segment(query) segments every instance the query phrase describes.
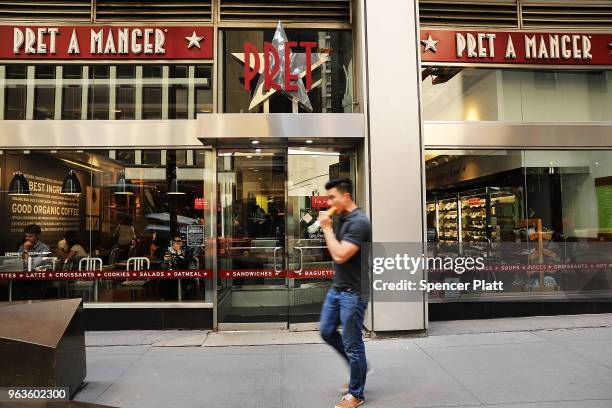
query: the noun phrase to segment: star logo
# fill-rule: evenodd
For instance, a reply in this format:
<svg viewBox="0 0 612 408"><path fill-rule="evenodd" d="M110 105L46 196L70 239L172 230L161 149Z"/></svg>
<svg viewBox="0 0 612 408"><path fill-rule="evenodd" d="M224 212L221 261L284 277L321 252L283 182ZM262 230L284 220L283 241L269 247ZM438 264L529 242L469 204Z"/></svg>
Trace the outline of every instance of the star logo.
<svg viewBox="0 0 612 408"><path fill-rule="evenodd" d="M423 52L427 52L428 50L432 50L434 53L438 51L437 50L436 45L440 42L437 40L433 40L432 36L430 34L426 40L421 40L421 42L425 47Z"/></svg>
<svg viewBox="0 0 612 408"><path fill-rule="evenodd" d="M290 53L290 60L286 62L285 55L285 49L286 45L289 41L280 21L279 20L272 42L273 47L278 51L279 57L279 68L273 79L275 82L281 85L281 92L288 98L300 104L309 111L313 110L312 105L308 96L308 91L304 84L303 79L307 74L307 64L310 64L311 72L320 67L329 60L329 54L323 53L312 53L308 62L306 53ZM245 53L231 53L234 57L251 68L259 67L259 79L249 107L250 111L270 98L278 91L272 87L266 91L264 85L265 81L264 74L266 53L260 53L253 55L245 55ZM298 80L293 84L297 86L297 90L287 90L285 82L285 73L286 67L289 67L289 74L297 75ZM273 73L276 70L274 58L270 56L270 66ZM311 86L314 88L320 85L321 81L318 81ZM258 64L255 58L259 59Z"/></svg>
<svg viewBox="0 0 612 408"><path fill-rule="evenodd" d="M189 42L186 48L190 49L195 46L196 47L200 49L201 49L201 47L200 42L205 38L203 37L198 37L195 31L195 29L192 34L192 36L188 37L183 37Z"/></svg>

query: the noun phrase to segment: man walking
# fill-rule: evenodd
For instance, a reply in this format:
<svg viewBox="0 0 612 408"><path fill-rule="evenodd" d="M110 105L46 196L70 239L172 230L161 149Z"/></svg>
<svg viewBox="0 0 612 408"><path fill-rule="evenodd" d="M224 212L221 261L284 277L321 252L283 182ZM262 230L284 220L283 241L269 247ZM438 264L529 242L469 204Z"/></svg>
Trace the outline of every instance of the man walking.
<svg viewBox="0 0 612 408"><path fill-rule="evenodd" d="M327 247L332 257L335 271L333 286L327 294L321 313L320 329L322 338L338 352L348 362L350 369L350 380L347 393L334 408L353 408L363 404L367 367L364 342L362 336L362 329L367 301L362 298L362 266L361 253L362 245L371 241L371 225L365 213L357 207L353 199L353 186L351 180L344 178L337 178L329 181L325 186L328 196L328 203L340 216L340 222L335 233L332 228L332 219L327 212L320 212L319 220L326 242ZM337 330L339 324L343 330L341 336Z"/></svg>

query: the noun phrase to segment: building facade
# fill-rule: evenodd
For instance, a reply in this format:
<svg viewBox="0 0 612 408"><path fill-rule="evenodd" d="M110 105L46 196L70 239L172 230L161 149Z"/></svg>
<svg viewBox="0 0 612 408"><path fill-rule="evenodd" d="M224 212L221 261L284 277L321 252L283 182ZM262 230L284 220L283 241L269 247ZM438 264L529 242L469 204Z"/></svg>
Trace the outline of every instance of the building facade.
<svg viewBox="0 0 612 408"><path fill-rule="evenodd" d="M3 221L0 225L0 300L82 297L89 329L200 327L219 329L315 329L322 301L334 273L320 233L309 228L326 205L324 183L330 177L345 176L355 180L355 199L372 217L374 242L409 242L435 254L482 256L498 264L522 268L473 275L420 270L417 277L434 282L458 282L479 277L504 281L504 291L433 291L411 299L390 302L374 293L365 323L374 331L426 330L428 319L532 313L562 304L573 310L604 304L609 295L609 271L591 243L606 244L608 235L607 197L608 45L612 40L594 2L468 1L303 1L293 4L227 0L147 3L126 1L121 4L100 1L42 2L22 7L0 6L0 90L1 173ZM23 258L24 229L33 224L41 227L37 257Z"/></svg>

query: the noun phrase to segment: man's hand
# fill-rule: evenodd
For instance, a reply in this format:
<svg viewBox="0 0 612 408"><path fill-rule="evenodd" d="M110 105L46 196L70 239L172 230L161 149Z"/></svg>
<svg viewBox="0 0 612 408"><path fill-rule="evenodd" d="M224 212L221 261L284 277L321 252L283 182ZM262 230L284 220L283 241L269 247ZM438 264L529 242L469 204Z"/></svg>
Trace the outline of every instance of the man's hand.
<svg viewBox="0 0 612 408"><path fill-rule="evenodd" d="M331 229L333 224L332 222L332 218L327 214L327 211L322 211L319 213L319 217L318 219L322 230L329 229Z"/></svg>
<svg viewBox="0 0 612 408"><path fill-rule="evenodd" d="M23 243L23 247L25 251L29 251L33 246L33 243L31 241L27 240Z"/></svg>

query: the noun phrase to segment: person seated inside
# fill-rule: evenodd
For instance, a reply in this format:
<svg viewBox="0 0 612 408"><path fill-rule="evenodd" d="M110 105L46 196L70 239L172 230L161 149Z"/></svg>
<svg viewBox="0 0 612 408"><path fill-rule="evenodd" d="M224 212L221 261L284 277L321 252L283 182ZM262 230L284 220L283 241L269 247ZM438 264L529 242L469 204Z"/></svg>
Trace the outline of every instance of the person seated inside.
<svg viewBox="0 0 612 408"><path fill-rule="evenodd" d="M87 252L80 243L79 237L77 231L67 231L64 239L66 243L66 255L64 258L64 269L75 269L78 265L78 261L82 258L87 257Z"/></svg>
<svg viewBox="0 0 612 408"><path fill-rule="evenodd" d="M192 251L185 248L183 240L180 234L174 234L170 244L164 255L164 261L162 264L163 269L177 270L178 269L197 269L195 260Z"/></svg>
<svg viewBox="0 0 612 408"><path fill-rule="evenodd" d="M50 247L39 239L42 231L40 227L36 224L30 224L24 228L24 240L17 250L24 262L25 268L31 267L31 269L35 269L43 267L48 263L48 260L43 258L50 256Z"/></svg>

